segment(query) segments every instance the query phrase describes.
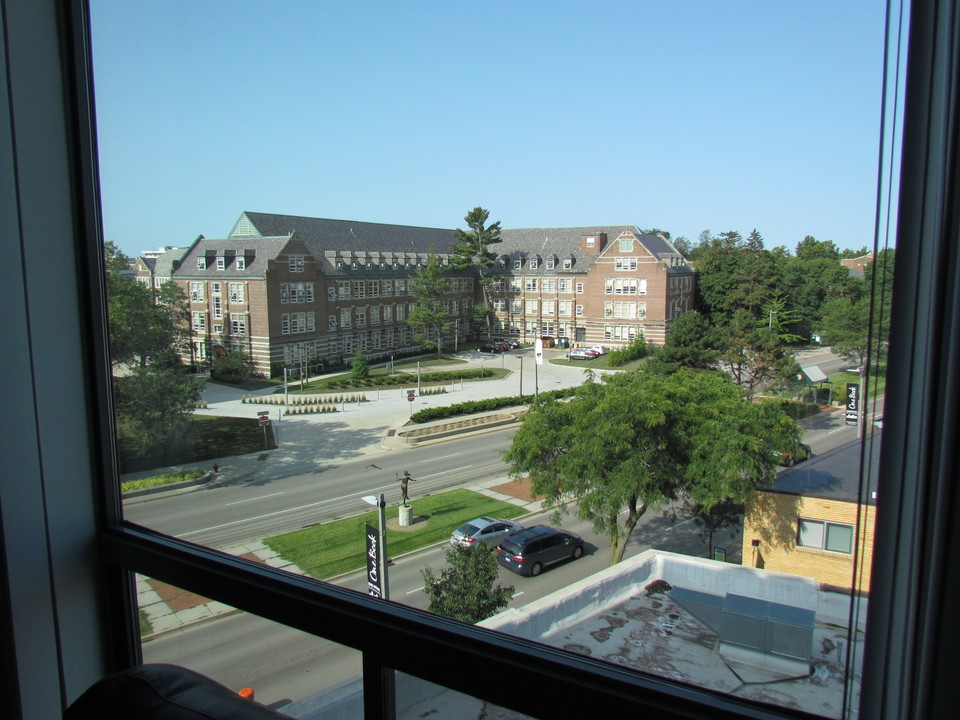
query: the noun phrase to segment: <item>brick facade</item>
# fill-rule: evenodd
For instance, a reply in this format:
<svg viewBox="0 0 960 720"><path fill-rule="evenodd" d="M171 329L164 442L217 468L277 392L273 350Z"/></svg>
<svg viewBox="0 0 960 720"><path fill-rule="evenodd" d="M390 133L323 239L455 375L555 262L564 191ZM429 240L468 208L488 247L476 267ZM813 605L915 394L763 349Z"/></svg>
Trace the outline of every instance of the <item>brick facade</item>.
<svg viewBox="0 0 960 720"><path fill-rule="evenodd" d="M814 497L775 491L758 491L746 503L742 550L743 564L765 569L810 577L829 587L847 590L857 587L865 594L869 591L873 551L876 507L872 504L862 505L849 501ZM851 541L850 552L840 552L799 545L800 519L811 521L817 526L835 524L845 540L848 530Z"/></svg>
<svg viewBox="0 0 960 720"><path fill-rule="evenodd" d="M172 277L190 298L192 340L188 361L203 363L225 349L243 349L263 374L278 374L284 367L348 361L359 348L373 361L418 348L406 320L412 308L410 281L433 249L448 266L454 231L244 212L226 239L199 238L189 247L170 250L157 258L137 258L136 276L146 283ZM497 309L495 327L498 334L513 334L531 342L538 336L567 337L574 344L624 345L642 332L649 341L663 343L671 321L692 306L695 288L693 270L666 239L641 234L635 227L618 227L503 230L503 242L491 247L500 256L492 269L491 299ZM448 302L456 317L457 341L468 342L479 335L473 319L473 307L484 300L478 274L472 271L451 269L448 276L453 287Z"/></svg>

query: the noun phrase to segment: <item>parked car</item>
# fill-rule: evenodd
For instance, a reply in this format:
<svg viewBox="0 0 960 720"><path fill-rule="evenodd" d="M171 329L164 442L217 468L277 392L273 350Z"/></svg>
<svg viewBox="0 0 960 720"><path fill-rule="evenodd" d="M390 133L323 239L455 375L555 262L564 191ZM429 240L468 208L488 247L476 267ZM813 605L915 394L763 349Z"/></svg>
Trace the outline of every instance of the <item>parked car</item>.
<svg viewBox="0 0 960 720"><path fill-rule="evenodd" d="M449 542L452 547L469 549L479 543L496 546L510 533L522 529L522 525L510 520L488 517L484 516L470 521L461 526L451 534Z"/></svg>
<svg viewBox="0 0 960 720"><path fill-rule="evenodd" d="M508 341L502 340L494 340L493 343L499 347L501 351L505 352L509 351L513 348Z"/></svg>
<svg viewBox="0 0 960 720"><path fill-rule="evenodd" d="M476 348L476 352L487 353L499 353L504 350L498 345L488 343L480 346Z"/></svg>
<svg viewBox="0 0 960 720"><path fill-rule="evenodd" d="M808 459L812 453L811 447L806 444L800 444L798 452L795 454L788 452L774 451L774 454L777 458L778 465L789 467L793 466L796 462L800 462Z"/></svg>
<svg viewBox="0 0 960 720"><path fill-rule="evenodd" d="M513 338L494 338L495 341L505 343L509 345L511 349L515 349L520 347L519 341Z"/></svg>
<svg viewBox="0 0 960 720"><path fill-rule="evenodd" d="M606 354L606 350L605 346L599 345L594 345L587 349L594 351L599 355L603 355Z"/></svg>
<svg viewBox="0 0 960 720"><path fill-rule="evenodd" d="M521 575L538 576L546 567L562 561L581 557L584 550L583 540L580 536L572 532L544 525L537 525L509 534L498 546L497 560L500 565Z"/></svg>
<svg viewBox="0 0 960 720"><path fill-rule="evenodd" d="M573 348L568 355L568 359L574 360L572 359L588 360L593 359L599 356L600 354L588 348Z"/></svg>

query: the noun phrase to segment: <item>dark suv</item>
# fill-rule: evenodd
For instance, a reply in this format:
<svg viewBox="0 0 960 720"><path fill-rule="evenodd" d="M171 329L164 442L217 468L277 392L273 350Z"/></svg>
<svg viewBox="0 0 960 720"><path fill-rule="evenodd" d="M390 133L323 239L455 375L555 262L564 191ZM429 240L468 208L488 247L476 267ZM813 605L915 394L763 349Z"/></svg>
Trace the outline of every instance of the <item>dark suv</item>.
<svg viewBox="0 0 960 720"><path fill-rule="evenodd" d="M509 534L498 546L497 560L500 565L522 575L536 576L547 566L571 558L576 559L583 555L583 540L578 534L544 525L537 525Z"/></svg>

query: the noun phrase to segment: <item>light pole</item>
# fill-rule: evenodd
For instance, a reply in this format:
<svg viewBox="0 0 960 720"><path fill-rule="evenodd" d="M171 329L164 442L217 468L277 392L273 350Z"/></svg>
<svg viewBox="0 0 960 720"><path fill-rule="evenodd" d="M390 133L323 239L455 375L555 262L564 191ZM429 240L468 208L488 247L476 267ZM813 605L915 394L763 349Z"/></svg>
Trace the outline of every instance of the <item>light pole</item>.
<svg viewBox="0 0 960 720"><path fill-rule="evenodd" d="M377 506L379 510L378 517L378 524L380 551L379 564L378 570L382 583L382 595L383 599L389 600L389 588L387 572L387 568L388 562L387 558L385 509L386 505L384 493L380 493L379 497L371 495L362 497L363 501L371 505Z"/></svg>
<svg viewBox="0 0 960 720"><path fill-rule="evenodd" d="M522 389L522 382L523 362L523 358L521 355L519 358L520 363L519 382L519 394L521 398L523 394Z"/></svg>

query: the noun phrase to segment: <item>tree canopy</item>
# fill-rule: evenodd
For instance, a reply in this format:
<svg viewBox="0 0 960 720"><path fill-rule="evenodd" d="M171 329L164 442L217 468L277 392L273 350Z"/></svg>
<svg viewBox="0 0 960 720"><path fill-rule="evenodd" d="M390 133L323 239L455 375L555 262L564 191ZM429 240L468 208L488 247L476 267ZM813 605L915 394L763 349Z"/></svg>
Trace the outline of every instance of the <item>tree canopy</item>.
<svg viewBox="0 0 960 720"><path fill-rule="evenodd" d="M470 623L475 623L491 616L506 606L514 593L514 587L495 584L498 576L498 567L494 549L481 543L470 551L448 547L445 554L448 567L441 572L438 578L430 567L423 569L424 591L430 598L429 611L435 614Z"/></svg>
<svg viewBox="0 0 960 720"><path fill-rule="evenodd" d="M166 281L158 288L152 288L145 284L125 277L116 272L108 272L107 279L109 329L112 360L118 364L134 364L144 367L153 359L166 350L180 350L186 339L189 306L186 294L174 281Z"/></svg>
<svg viewBox="0 0 960 720"><path fill-rule="evenodd" d="M571 500L579 517L591 521L595 530L610 537L610 564L621 561L629 536L646 510L684 497L708 510L721 501L743 501L749 492L772 482L776 471L774 450L793 450L799 446L799 427L774 403L749 403L729 379L717 373L682 370L666 375L640 371L603 377L603 382L586 382L569 402L539 398L527 413L505 457L514 477L530 476L534 493L545 495L544 507L554 508L558 520Z"/></svg>

